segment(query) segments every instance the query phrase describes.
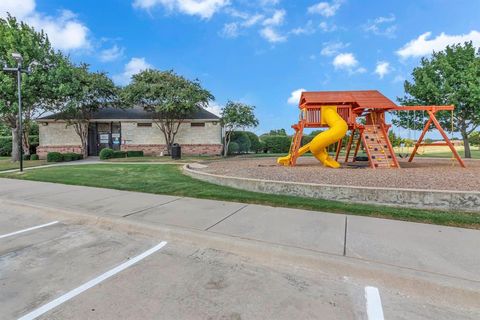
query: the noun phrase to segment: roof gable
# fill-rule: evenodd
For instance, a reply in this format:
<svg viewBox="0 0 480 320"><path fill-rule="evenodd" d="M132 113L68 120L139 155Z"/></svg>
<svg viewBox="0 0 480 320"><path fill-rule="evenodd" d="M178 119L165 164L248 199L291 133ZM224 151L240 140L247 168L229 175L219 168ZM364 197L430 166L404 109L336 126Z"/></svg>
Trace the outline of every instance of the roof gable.
<svg viewBox="0 0 480 320"><path fill-rule="evenodd" d="M329 91L307 92L303 92L300 100L300 104L320 104L324 105L333 104L355 104L363 108L396 108L397 106L395 103L376 90L361 90L359 91Z"/></svg>

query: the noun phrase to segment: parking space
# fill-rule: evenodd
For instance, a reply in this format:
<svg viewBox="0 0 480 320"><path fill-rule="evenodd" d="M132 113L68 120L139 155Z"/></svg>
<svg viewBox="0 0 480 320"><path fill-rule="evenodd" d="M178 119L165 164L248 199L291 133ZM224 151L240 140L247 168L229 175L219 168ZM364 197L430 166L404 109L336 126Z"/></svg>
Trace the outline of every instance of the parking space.
<svg viewBox="0 0 480 320"><path fill-rule="evenodd" d="M364 280L295 265L267 263L251 258L213 249L201 243L194 245L176 241L165 244L161 236L149 236L66 222L60 219L56 222L37 211L21 206L12 206L2 203L0 210L1 235L10 235L0 239L0 319L247 319L384 319L411 319L479 319L479 308L455 307L448 303L439 305L434 296L424 298L405 294L397 287L386 287L379 281L376 288ZM221 212L241 210L237 223L238 229L227 230L243 237L264 239L264 230L254 227L249 219L253 212L232 204L228 207L221 207ZM305 232L305 242L298 245L307 245L310 234L319 233L325 238L324 248L336 248L341 239L336 239L332 230L311 227L323 224L313 214L304 225L299 225L293 232ZM301 213L287 209L278 212L278 220L270 223L278 229L284 224L286 231L292 215ZM213 227L217 233L226 232L220 228L232 228L222 222ZM168 201L164 204L151 201L148 205L168 208ZM200 228L211 222L191 220ZM155 210L146 209L144 217L155 215ZM343 225L334 220L327 223L339 228ZM288 239L288 235L279 235L273 241ZM214 204L206 200L203 204L205 210ZM215 221L222 218L212 210ZM337 219L333 215L323 219ZM184 199L168 199L176 202ZM169 210L163 212L168 216Z"/></svg>

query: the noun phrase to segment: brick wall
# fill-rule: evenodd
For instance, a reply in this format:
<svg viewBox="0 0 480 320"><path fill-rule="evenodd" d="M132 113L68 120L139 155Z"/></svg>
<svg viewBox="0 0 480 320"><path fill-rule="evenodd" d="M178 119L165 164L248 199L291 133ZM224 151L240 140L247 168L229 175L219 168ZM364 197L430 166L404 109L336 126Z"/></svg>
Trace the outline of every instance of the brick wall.
<svg viewBox="0 0 480 320"><path fill-rule="evenodd" d="M181 147L182 155L217 155L221 154L222 148L222 144L182 144ZM165 153L166 148L166 144L127 144L121 146L121 149L125 151L143 151L145 155L150 156L159 156L163 152Z"/></svg>
<svg viewBox="0 0 480 320"><path fill-rule="evenodd" d="M47 155L49 152L53 152L68 153L68 152L81 153L81 146L79 145L75 146L69 145L57 145L53 146L38 146L36 150L36 152L40 159L46 159Z"/></svg>
<svg viewBox="0 0 480 320"><path fill-rule="evenodd" d="M73 146L81 144L80 138L76 133L72 126L66 126L66 122L49 122L48 125L39 124L39 142L41 146Z"/></svg>

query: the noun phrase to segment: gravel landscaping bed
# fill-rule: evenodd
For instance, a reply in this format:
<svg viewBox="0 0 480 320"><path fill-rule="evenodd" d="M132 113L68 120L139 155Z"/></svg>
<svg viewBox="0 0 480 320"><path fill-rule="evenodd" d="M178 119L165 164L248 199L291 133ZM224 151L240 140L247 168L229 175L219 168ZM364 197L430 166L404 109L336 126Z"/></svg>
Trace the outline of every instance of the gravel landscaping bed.
<svg viewBox="0 0 480 320"><path fill-rule="evenodd" d="M449 159L415 159L413 163L401 161L402 169L378 169L374 170L366 167L366 163L357 162L360 167L356 166L344 165L339 169L326 168L315 159L310 157L304 157L298 159L296 167L284 167L276 164L276 158L239 158L204 163L208 166L197 170L210 173L230 176L283 181L303 182L325 184L377 187L383 187L438 190L480 191L480 161L466 161L467 168L460 168L457 162L453 162Z"/></svg>

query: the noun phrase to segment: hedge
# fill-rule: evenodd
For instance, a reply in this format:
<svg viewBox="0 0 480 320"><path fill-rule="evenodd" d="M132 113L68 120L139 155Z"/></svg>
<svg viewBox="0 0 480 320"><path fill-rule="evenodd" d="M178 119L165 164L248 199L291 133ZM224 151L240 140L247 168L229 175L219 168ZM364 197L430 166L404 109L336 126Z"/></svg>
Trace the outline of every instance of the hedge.
<svg viewBox="0 0 480 320"><path fill-rule="evenodd" d="M276 153L288 153L290 149L291 140L292 138L288 136L274 136L264 135L266 136L262 136L262 140L265 144L265 149L267 152Z"/></svg>
<svg viewBox="0 0 480 320"><path fill-rule="evenodd" d="M72 153L64 153L64 154L57 152L49 152L47 155L47 162L66 162L79 160L83 159L83 155L82 154ZM38 157L37 155L37 159L38 161Z"/></svg>
<svg viewBox="0 0 480 320"><path fill-rule="evenodd" d="M30 156L30 160L39 160L39 156L37 154L33 154Z"/></svg>
<svg viewBox="0 0 480 320"><path fill-rule="evenodd" d="M142 157L144 156L144 152L142 151L127 151L127 157Z"/></svg>
<svg viewBox="0 0 480 320"><path fill-rule="evenodd" d="M228 154L234 154L238 153L239 149L239 147L238 143L234 142L230 142L228 146Z"/></svg>
<svg viewBox="0 0 480 320"><path fill-rule="evenodd" d="M125 158L127 157L127 153L124 151L114 151L113 158Z"/></svg>

